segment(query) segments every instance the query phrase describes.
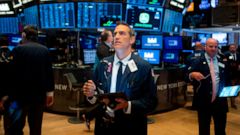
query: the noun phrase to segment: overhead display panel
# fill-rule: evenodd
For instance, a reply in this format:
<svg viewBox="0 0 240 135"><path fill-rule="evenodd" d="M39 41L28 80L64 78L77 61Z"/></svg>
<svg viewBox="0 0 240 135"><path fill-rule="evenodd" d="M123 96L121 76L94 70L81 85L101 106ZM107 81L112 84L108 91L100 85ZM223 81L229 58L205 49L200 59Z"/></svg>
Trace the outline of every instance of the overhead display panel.
<svg viewBox="0 0 240 135"><path fill-rule="evenodd" d="M136 30L140 30L155 31L160 31L161 29L162 17L163 9L161 8L156 7L152 6L141 5L137 5L127 4L126 11L126 22L130 25Z"/></svg>
<svg viewBox="0 0 240 135"><path fill-rule="evenodd" d="M24 23L25 25L29 25L38 26L38 8L35 4L35 6L29 7L24 9Z"/></svg>
<svg viewBox="0 0 240 135"><path fill-rule="evenodd" d="M74 3L54 3L50 4L40 4L39 8L40 12L40 20L41 28L75 28L75 17L74 12L75 14L74 7Z"/></svg>
<svg viewBox="0 0 240 135"><path fill-rule="evenodd" d="M1 17L0 20L0 33L17 33L19 32L18 25L18 18L16 17Z"/></svg>
<svg viewBox="0 0 240 135"><path fill-rule="evenodd" d="M163 25L162 32L163 32L179 33L180 32L182 28L182 24L183 16L181 13L171 10L166 9L164 15Z"/></svg>
<svg viewBox="0 0 240 135"><path fill-rule="evenodd" d="M137 4L144 5L150 5L163 6L163 5L165 1L166 0L127 0L127 3Z"/></svg>
<svg viewBox="0 0 240 135"><path fill-rule="evenodd" d="M77 27L80 28L96 28L103 27L114 28L116 25L117 21L121 21L122 19L122 3L105 3L87 2L78 2L77 19Z"/></svg>

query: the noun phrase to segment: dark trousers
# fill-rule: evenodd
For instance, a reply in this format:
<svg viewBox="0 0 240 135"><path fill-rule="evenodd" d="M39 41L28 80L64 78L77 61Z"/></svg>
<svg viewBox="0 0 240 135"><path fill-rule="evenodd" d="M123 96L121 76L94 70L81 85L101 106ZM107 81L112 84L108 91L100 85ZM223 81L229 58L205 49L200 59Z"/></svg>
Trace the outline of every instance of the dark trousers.
<svg viewBox="0 0 240 135"><path fill-rule="evenodd" d="M213 117L214 125L214 127L215 135L226 135L225 128L226 130L226 125L227 113L220 110L212 109L208 109L210 110L198 110L198 117L199 131L199 135L210 135L210 131L211 117Z"/></svg>
<svg viewBox="0 0 240 135"><path fill-rule="evenodd" d="M23 135L23 129L25 125L26 118L26 116L28 121L30 132L30 134L28 135L41 135L42 122L44 106L43 104L35 103L28 103L19 106L20 112L18 118L16 119L7 114L4 116L4 125L5 135Z"/></svg>

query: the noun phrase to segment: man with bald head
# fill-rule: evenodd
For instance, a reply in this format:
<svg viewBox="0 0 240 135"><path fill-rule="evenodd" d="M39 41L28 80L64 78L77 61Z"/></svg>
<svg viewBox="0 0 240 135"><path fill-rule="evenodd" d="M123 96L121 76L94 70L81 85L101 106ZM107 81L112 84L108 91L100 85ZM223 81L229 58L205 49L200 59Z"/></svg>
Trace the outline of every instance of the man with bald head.
<svg viewBox="0 0 240 135"><path fill-rule="evenodd" d="M218 41L212 38L206 40L205 52L200 58L195 61L189 69L189 78L197 89L196 92L196 106L198 114L199 135L210 135L210 127L211 117L213 117L214 123L215 135L224 135L227 133L225 132L227 115L228 110L227 99L222 97L218 97L219 91L227 84L225 80L227 80L226 70L227 66L225 62L217 55L218 49Z"/></svg>

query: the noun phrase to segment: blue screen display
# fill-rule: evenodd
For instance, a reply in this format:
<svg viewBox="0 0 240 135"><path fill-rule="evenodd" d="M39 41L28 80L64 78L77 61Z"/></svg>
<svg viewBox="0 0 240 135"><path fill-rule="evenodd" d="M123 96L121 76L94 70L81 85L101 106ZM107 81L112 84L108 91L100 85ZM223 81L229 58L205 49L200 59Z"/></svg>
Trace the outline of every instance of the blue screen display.
<svg viewBox="0 0 240 135"><path fill-rule="evenodd" d="M151 64L160 64L160 50L149 50L139 49L138 52L139 56L150 63Z"/></svg>
<svg viewBox="0 0 240 135"><path fill-rule="evenodd" d="M182 37L180 36L170 36L168 37L164 37L164 48L167 49L182 49Z"/></svg>
<svg viewBox="0 0 240 135"><path fill-rule="evenodd" d="M162 36L158 35L143 35L142 38L142 48L149 49L162 49L162 38L163 40Z"/></svg>
<svg viewBox="0 0 240 135"><path fill-rule="evenodd" d="M161 29L162 16L163 10L162 8L154 7L150 6L136 5L127 4L126 11L126 19L125 19L128 24L132 26L135 30L143 30L156 31L160 31Z"/></svg>
<svg viewBox="0 0 240 135"><path fill-rule="evenodd" d="M138 4L146 5L149 4L149 5L162 6L163 5L165 0L127 0L127 3Z"/></svg>
<svg viewBox="0 0 240 135"><path fill-rule="evenodd" d="M178 63L179 59L179 51L177 50L164 50L163 53L163 61L169 63Z"/></svg>
<svg viewBox="0 0 240 135"><path fill-rule="evenodd" d="M83 60L84 64L94 64L96 59L96 49L84 49L83 52Z"/></svg>
<svg viewBox="0 0 240 135"><path fill-rule="evenodd" d="M216 39L217 41L218 39L219 44L224 44L228 43L227 38L227 33L213 33L212 36L212 38Z"/></svg>
<svg viewBox="0 0 240 135"><path fill-rule="evenodd" d="M96 36L89 34L80 34L80 39L79 37L80 42L79 40L81 48L86 49L95 49L96 48L97 40L97 36Z"/></svg>
<svg viewBox="0 0 240 135"><path fill-rule="evenodd" d="M37 6L33 6L31 7L25 8L24 11L24 24L27 25L39 26L38 23L38 10Z"/></svg>
<svg viewBox="0 0 240 135"><path fill-rule="evenodd" d="M22 39L21 35L9 35L8 37L8 41L10 46L17 46Z"/></svg>
<svg viewBox="0 0 240 135"><path fill-rule="evenodd" d="M40 18L41 28L75 28L75 16L74 3L55 3L53 4L40 4Z"/></svg>
<svg viewBox="0 0 240 135"><path fill-rule="evenodd" d="M18 23L18 18L16 17L1 17L0 20L0 33L17 33L19 32Z"/></svg>
<svg viewBox="0 0 240 135"><path fill-rule="evenodd" d="M205 44L207 39L210 38L211 38L211 34L198 33L197 36L197 41L202 42L200 43Z"/></svg>
<svg viewBox="0 0 240 135"><path fill-rule="evenodd" d="M114 28L116 25L117 21L123 20L122 19L122 4L120 3L105 3L87 2L78 2L77 19L77 27L80 28L97 28L101 27Z"/></svg>
<svg viewBox="0 0 240 135"><path fill-rule="evenodd" d="M181 13L174 11L166 9L164 15L163 25L162 32L168 32L179 33L181 31L182 27L183 15Z"/></svg>

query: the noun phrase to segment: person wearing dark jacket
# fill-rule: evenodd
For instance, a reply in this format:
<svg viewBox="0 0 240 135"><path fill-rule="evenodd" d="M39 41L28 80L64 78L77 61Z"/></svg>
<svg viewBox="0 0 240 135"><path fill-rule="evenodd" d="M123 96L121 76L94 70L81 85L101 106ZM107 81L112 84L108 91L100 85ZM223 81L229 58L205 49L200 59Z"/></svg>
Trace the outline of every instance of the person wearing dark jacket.
<svg viewBox="0 0 240 135"><path fill-rule="evenodd" d="M226 127L228 107L227 98L218 96L223 87L229 84L227 81L228 76L227 73L228 68L227 63L220 58L217 54L218 50L218 41L212 38L208 38L206 42L205 51L206 53L193 63L189 69L189 79L193 81L193 85L197 88L196 93L196 106L198 114L199 135L210 135L210 127L211 117L213 117L215 134L218 135L225 135L226 133L225 131Z"/></svg>
<svg viewBox="0 0 240 135"><path fill-rule="evenodd" d="M113 48L112 47L113 37L112 32L108 30L104 30L101 34L100 39L101 42L100 43L97 47L97 55L99 60L101 60L105 57L107 57L114 54Z"/></svg>
<svg viewBox="0 0 240 135"><path fill-rule="evenodd" d="M129 25L125 23L119 23L116 27L114 31L114 44L115 54L112 56L104 58L98 65L95 71L95 76L93 80L89 80L84 84L83 89L85 95L86 95L89 102L94 103L98 100L98 95L104 93L124 93L127 98L119 97L112 101L108 98L100 100L99 102L104 103L108 117L102 116L96 116L95 127L95 135L130 135L134 134L141 135L147 135L147 114L152 111L153 111L157 104L156 86L153 79L151 65L140 57L132 52L132 46L135 41L135 33ZM109 102L116 102L115 106L110 106Z"/></svg>
<svg viewBox="0 0 240 135"><path fill-rule="evenodd" d="M9 104L6 115L4 117L4 123L5 135L23 135L23 129L25 125L25 121L27 116L30 134L28 135L41 135L42 120L43 116L43 111L46 104L47 108L53 104L53 93L54 87L52 66L50 61L47 47L37 43L37 37L38 31L35 27L27 25L22 32L23 44L18 46L13 49L13 60L12 64L13 68L13 78L11 90L8 94L9 99Z"/></svg>
<svg viewBox="0 0 240 135"><path fill-rule="evenodd" d="M237 51L237 45L233 44L230 44L229 47L229 51L225 52L225 54L224 54L227 60L230 67L228 68L230 68L229 73L230 75L231 85L235 85L239 84L240 74L239 75L240 69L240 55ZM232 108L237 109L237 107L235 101L235 97L231 97L231 106Z"/></svg>

